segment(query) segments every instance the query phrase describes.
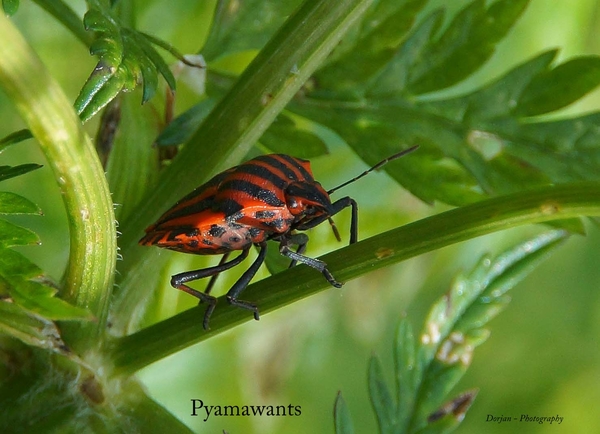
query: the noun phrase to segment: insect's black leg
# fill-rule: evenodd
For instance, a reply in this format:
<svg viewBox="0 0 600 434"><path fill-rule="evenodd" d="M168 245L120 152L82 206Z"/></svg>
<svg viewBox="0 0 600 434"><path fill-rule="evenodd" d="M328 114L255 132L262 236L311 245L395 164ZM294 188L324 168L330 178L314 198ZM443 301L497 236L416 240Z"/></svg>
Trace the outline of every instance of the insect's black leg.
<svg viewBox="0 0 600 434"><path fill-rule="evenodd" d="M264 261L267 250L267 242L263 242L259 244L260 248L258 256L254 262L238 280L228 292L227 297L228 302L232 305L252 311L256 320L259 320L259 312L257 306L250 302L236 299L239 295L248 285Z"/></svg>
<svg viewBox="0 0 600 434"><path fill-rule="evenodd" d="M188 282L206 277L217 275L221 272L233 267L237 265L245 259L249 253L250 247L248 247L237 257L229 262L219 263L219 265L202 269L180 273L172 276L171 281L171 285L175 288L183 291L199 299L200 301L208 304L208 306L204 317L203 326L205 330L209 329L208 325L210 317L215 309L216 303L216 298L205 293L196 290L184 284Z"/></svg>
<svg viewBox="0 0 600 434"><path fill-rule="evenodd" d="M215 283L220 273L215 273L217 274L212 275L204 291L205 294L209 294L214 286ZM230 252L226 252L222 257L218 265L219 268L219 266L223 266L226 262L230 254Z"/></svg>
<svg viewBox="0 0 600 434"><path fill-rule="evenodd" d="M307 235L302 233L291 234L287 239L289 241L288 245L293 244L298 245L298 248L296 249L296 253L302 255L306 251L306 247L309 239ZM292 260L290 263L289 268L295 267L297 260Z"/></svg>
<svg viewBox="0 0 600 434"><path fill-rule="evenodd" d="M286 238L281 240L280 245L280 253L285 256L289 258L294 262L300 262L305 264L321 272L330 284L335 287L340 288L342 285L342 283L336 281L333 276L329 271L326 264L324 262L317 259L311 258L295 252L289 248L289 239Z"/></svg>

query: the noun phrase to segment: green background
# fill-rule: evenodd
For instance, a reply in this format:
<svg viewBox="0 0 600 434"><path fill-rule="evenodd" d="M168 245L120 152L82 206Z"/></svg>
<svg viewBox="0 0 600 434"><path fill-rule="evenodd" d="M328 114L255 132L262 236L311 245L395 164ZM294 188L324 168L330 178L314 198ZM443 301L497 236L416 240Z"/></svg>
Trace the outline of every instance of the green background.
<svg viewBox="0 0 600 434"><path fill-rule="evenodd" d="M356 432L374 432L376 424L367 395L366 371L371 353L379 354L392 381L392 341L399 317L406 315L418 330L431 303L445 292L458 269L469 269L483 252L500 252L526 235L539 232L540 228L528 227L487 236L441 250L371 274L261 318L259 323L252 321L225 334L174 355L147 368L139 374L153 397L198 432L261 433L333 432L333 404L337 391L341 390L353 416ZM600 307L599 230L589 223L587 237L575 236L512 292L513 303L490 326L492 337L476 351L472 367L457 388L457 392L474 387L481 389L459 433L542 432L579 433L600 432L600 420L594 412L600 397ZM451 92L472 89L547 48L560 47L560 61L579 54L600 54L600 1L535 0L486 66ZM96 61L74 37L32 3L24 1L13 19L73 101ZM47 168L5 182L2 189L18 192L38 203L44 212L44 217L20 217L17 221L41 234L42 246L19 249L57 279L61 276L68 256L68 235L62 203L50 172ZM360 235L361 239L446 208L440 204L433 207L418 202L383 174L374 174L343 191L360 203ZM173 43L182 52L195 53L208 29L214 1L137 1L138 27ZM211 417L207 422L191 416L191 398L202 399L206 405L299 405L302 416L250 418L238 417ZM325 187L332 187L366 168L350 151L338 145L329 155L313 159L313 172ZM44 161L34 141L4 151L1 165ZM485 423L486 415L500 416L564 416L563 424L550 427L533 423ZM0 137L25 126L4 95L0 93ZM315 256L338 246L326 225L311 231L310 256ZM194 300L169 288L165 277L163 316L194 305ZM600 92L596 91L556 116L597 110L600 105ZM193 95L183 87L179 92L178 111L193 103ZM181 255L181 262L172 264L173 272L187 270L196 259ZM345 213L335 219L343 235L349 230L349 215ZM69 2L80 14L85 11L82 2ZM467 2L455 1L450 8L458 9ZM428 9L447 3L433 0ZM94 122L86 127L93 134ZM220 283L227 288L227 278Z"/></svg>

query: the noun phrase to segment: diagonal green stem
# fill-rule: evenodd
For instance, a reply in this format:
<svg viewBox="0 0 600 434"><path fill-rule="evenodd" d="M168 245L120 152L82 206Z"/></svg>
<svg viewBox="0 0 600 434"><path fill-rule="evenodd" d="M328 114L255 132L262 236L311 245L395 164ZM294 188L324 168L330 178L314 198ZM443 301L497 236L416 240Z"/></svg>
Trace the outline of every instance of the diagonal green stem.
<svg viewBox="0 0 600 434"><path fill-rule="evenodd" d="M525 224L537 223L579 216L600 216L600 183L578 183L543 188L491 199L442 213L384 233L320 257L338 280L347 281L374 270L455 243L493 232ZM115 340L111 351L116 375L130 374L170 354L227 330L241 323L252 320L247 311L229 306L222 296L211 320L212 331L207 332L202 329L203 307L194 308L128 336ZM305 266L298 266L250 285L242 298L258 303L262 315L328 288L328 283L320 274Z"/></svg>
<svg viewBox="0 0 600 434"><path fill-rule="evenodd" d="M158 254L139 247L137 243L145 228L171 203L207 180L213 175L238 163L256 142L283 108L336 45L353 22L361 16L373 0L306 0L302 6L293 14L248 67L233 87L209 115L194 136L162 174L157 186L140 203L136 213L123 223L120 244L124 259L120 271L125 279L119 284L120 290L115 299L113 329L117 334L125 332L130 326L135 313L148 297L144 291L139 291L138 284L158 268Z"/></svg>
<svg viewBox="0 0 600 434"><path fill-rule="evenodd" d="M72 329L70 344L79 337L90 342L90 332L95 333L104 330L116 261L116 234L112 204L105 176L89 136L84 132L80 121L62 90L14 26L4 15L0 15L0 84L14 103L41 147L60 187L67 212L70 234L70 257L62 294L65 299L79 306L90 309L99 320Z"/></svg>

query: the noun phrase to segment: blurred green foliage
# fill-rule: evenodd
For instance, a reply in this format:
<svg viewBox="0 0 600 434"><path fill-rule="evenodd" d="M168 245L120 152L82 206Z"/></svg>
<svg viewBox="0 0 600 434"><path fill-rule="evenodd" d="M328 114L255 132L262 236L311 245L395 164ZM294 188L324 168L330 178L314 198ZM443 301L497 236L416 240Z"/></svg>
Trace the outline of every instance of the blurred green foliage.
<svg viewBox="0 0 600 434"><path fill-rule="evenodd" d="M327 63L302 90L304 98L294 100L250 152L271 151L292 153L301 142L317 177L327 188L338 184L365 167L343 143L369 164L386 156L400 144L421 144L418 158L398 162L386 169L389 175L425 202L441 201L454 206L550 182L598 178L598 114L583 114L599 107L598 91L566 108L599 82L598 57L570 58L574 55L600 54L600 1L559 2L550 9L544 0L502 2L504 11L483 2L410 1L398 2L399 9L374 8L361 26L351 30ZM375 432L377 422L366 391L368 360L374 348L381 357L382 373L392 372L392 343L399 317L407 312L413 324L420 323L459 267L469 269L484 252L497 254L517 241L538 233L539 228L520 228L462 243L368 275L347 284L342 291L328 291L149 366L139 376L154 398L197 432L332 432L335 392L342 389L346 407L338 418L352 416L355 432ZM586 224L587 238L575 237L520 285L508 310L492 323L490 342L477 350L470 368L456 388L480 390L459 432L507 432L513 425L484 422L487 416L559 415L565 418L558 430L569 433L600 431L591 403L600 398L600 352L594 344L600 332L598 246L600 234L595 224ZM294 2L230 2L248 11L218 10L219 33L209 32L215 1L157 1L135 2L135 28L157 36L186 52L201 51L209 65L205 96L198 93L198 79L180 77L175 110L193 132L293 9ZM164 132L162 88L156 79L157 70L172 84L165 62L152 56L156 61L128 68L128 86L144 83L143 92L124 96L120 102L126 124L115 140L108 174L121 222L136 211L135 201L150 191L158 176L138 161L154 161L160 151L149 146L162 129L164 144L184 142L191 134L174 139ZM86 55L87 48L32 2L6 2L14 20L74 102L97 60ZM68 233L60 196L48 169L3 182L3 187L28 198L44 210L44 221L17 216L11 220L38 232L43 246L18 249L57 280L67 264ZM438 202L432 209L415 200L384 174L371 176L344 191L360 203L361 239L447 208ZM195 303L167 286L170 273L206 265L206 259L168 255L169 264L137 285L140 292L161 285L144 324L156 322ZM302 406L302 416L281 418L191 418L192 397L213 405L274 404ZM6 150L1 164L45 163L31 140ZM0 92L0 138L26 127ZM311 257L338 247L327 226L311 231ZM547 425L518 424L519 432L534 433L548 430ZM409 33L415 52L397 51ZM336 219L343 235L350 229L344 215ZM99 120L92 118L86 128L95 135ZM80 2L67 2L82 16L85 9ZM235 278L235 272L221 281L224 288ZM40 319L32 326L36 331L48 325ZM141 101L148 101L143 112L134 108ZM127 62L119 57L114 64L127 68ZM439 5L448 8L444 16L435 10ZM120 191L121 186L138 182L133 188ZM369 84L361 89L353 85L358 81ZM401 111L403 123L394 122ZM464 129L471 130L465 143Z"/></svg>

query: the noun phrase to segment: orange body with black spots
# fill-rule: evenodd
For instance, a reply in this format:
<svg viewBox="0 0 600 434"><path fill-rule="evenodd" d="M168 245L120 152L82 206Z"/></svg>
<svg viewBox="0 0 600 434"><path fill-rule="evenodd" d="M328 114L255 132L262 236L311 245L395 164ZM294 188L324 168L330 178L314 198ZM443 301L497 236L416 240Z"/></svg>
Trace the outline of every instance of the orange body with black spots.
<svg viewBox="0 0 600 434"><path fill-rule="evenodd" d="M276 154L256 158L219 174L178 202L153 225L146 229L146 234L139 244L156 246L187 253L202 254L220 254L236 250L242 250L250 245L262 243L271 235L287 233L300 222L315 218L330 210L331 202L327 193L313 177L309 161Z"/></svg>

